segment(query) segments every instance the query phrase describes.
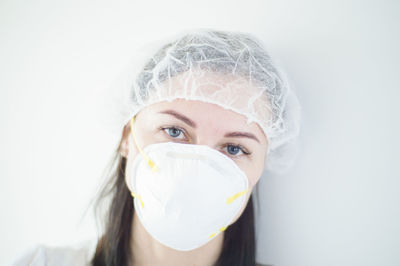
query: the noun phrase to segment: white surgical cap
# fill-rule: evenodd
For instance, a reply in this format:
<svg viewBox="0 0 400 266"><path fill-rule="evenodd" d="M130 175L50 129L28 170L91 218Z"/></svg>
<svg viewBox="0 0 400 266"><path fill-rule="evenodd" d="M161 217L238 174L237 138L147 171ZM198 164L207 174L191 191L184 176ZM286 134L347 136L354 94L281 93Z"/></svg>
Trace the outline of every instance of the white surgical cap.
<svg viewBox="0 0 400 266"><path fill-rule="evenodd" d="M139 51L133 59L132 64L114 85L112 92L119 95L114 108L119 110L118 116L112 119L118 123L119 131L136 114L145 107L158 102L178 99L197 100L215 104L243 115L248 118L248 123L255 122L261 127L267 137L268 143L268 148L266 160L266 170L274 172L281 172L289 168L296 150L291 148L299 132L300 108L296 96L290 87L284 75L272 61L263 44L255 36L245 33L199 29L180 33L167 40L160 41Z"/></svg>

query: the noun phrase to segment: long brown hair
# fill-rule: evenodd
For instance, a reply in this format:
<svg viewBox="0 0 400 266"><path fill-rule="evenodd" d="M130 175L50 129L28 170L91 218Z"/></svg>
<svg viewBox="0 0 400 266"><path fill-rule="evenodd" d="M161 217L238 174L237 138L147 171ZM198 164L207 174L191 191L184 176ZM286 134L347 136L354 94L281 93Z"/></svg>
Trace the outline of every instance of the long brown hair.
<svg viewBox="0 0 400 266"><path fill-rule="evenodd" d="M104 199L108 198L111 200L105 214L104 225L104 232L97 244L96 250L91 262L92 266L132 266L132 258L130 242L131 236L131 228L134 210L133 201L129 190L125 182L125 169L127 160L119 153L119 145L110 164L108 179L99 194L96 201L96 213L97 215L103 206ZM254 219L253 200L250 196L247 206L237 221L226 229L224 233L223 248L215 266L255 266L255 236Z"/></svg>

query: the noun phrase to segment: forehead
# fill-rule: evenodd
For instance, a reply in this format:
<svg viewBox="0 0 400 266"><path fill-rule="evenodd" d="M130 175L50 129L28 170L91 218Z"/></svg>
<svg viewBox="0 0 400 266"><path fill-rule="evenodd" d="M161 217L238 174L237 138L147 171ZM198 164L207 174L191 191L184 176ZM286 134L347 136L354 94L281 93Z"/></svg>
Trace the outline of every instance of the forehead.
<svg viewBox="0 0 400 266"><path fill-rule="evenodd" d="M152 124L163 121L164 123L165 119L174 119L173 115L167 114L173 111L190 119L196 124L196 130L203 133L218 136L233 132L240 132L238 131L253 133L260 141L265 142L266 138L264 133L260 126L256 122L247 123L247 118L243 115L214 104L196 100L174 99L176 100L159 102L151 105L143 109L140 114L146 122Z"/></svg>

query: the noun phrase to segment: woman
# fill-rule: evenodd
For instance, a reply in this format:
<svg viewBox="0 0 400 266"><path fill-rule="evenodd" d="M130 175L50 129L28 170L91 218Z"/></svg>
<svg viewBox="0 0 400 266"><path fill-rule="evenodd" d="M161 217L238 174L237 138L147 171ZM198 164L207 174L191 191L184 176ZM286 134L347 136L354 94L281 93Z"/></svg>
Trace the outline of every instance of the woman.
<svg viewBox="0 0 400 266"><path fill-rule="evenodd" d="M127 104L121 105L124 110L121 139L114 160L115 170L99 196L99 205L104 198L111 197L104 233L97 243L94 254L86 253L74 261L74 253L57 260L62 252L47 252L47 262L57 261L56 265L67 265L68 258L75 265L255 265L256 248L252 194L264 170L274 171L281 167L285 148L298 135L298 104L295 96L290 90L260 42L249 34L208 30L198 30L181 34L166 44L147 60L130 84ZM44 265L46 259L36 259L38 265Z"/></svg>

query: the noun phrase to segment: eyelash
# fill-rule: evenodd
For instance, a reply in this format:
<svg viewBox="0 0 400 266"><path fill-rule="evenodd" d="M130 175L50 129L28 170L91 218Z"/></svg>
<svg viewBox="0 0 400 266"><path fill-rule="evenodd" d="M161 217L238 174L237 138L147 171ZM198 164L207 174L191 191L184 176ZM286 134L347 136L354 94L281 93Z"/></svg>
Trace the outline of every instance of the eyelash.
<svg viewBox="0 0 400 266"><path fill-rule="evenodd" d="M167 131L165 130L175 129L180 131L185 137L187 140L187 134L185 130L181 128L174 126L170 126L168 127L160 127L159 129L163 131L167 134L168 137L175 139L178 139L169 135ZM251 152L248 152L246 148L239 144L230 143L226 143L223 147L223 148L227 148L229 146L233 146L238 147L243 154L247 156L251 154ZM236 157L240 156L241 155L237 155L229 154L228 152L229 156Z"/></svg>

